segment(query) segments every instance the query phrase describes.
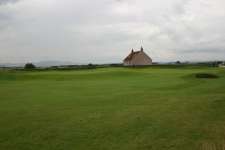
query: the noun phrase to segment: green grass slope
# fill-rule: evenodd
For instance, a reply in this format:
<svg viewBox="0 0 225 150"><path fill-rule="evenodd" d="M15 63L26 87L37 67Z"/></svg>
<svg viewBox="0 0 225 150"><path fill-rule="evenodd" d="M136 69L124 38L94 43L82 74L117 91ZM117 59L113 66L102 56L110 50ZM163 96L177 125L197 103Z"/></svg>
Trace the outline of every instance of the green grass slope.
<svg viewBox="0 0 225 150"><path fill-rule="evenodd" d="M156 68L109 68L92 70L72 71L45 71L41 72L17 71L0 71L0 150L116 150L207 150L222 150L225 146L225 70L222 68L191 67L181 68ZM220 77L212 79L199 79L194 76L198 73L211 73Z"/></svg>

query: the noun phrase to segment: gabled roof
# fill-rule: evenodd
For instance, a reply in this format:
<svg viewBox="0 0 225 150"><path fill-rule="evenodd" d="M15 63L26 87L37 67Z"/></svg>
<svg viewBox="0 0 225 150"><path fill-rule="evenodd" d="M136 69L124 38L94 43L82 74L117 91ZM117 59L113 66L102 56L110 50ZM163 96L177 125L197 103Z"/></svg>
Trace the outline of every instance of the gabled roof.
<svg viewBox="0 0 225 150"><path fill-rule="evenodd" d="M132 52L123 60L126 61L130 61L136 56L134 55L138 55L141 51L136 51L135 53L132 49Z"/></svg>

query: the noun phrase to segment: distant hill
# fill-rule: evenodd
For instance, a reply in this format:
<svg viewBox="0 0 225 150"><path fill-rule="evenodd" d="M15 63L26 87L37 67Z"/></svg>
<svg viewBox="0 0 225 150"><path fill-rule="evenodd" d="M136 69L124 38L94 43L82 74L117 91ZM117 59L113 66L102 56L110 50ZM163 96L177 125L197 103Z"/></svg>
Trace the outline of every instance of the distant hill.
<svg viewBox="0 0 225 150"><path fill-rule="evenodd" d="M78 63L75 63L67 61L39 61L41 62L37 62L35 63L34 61L35 66L40 67L45 67L56 66L69 65L73 65Z"/></svg>
<svg viewBox="0 0 225 150"><path fill-rule="evenodd" d="M35 66L40 67L47 67L54 66L69 65L75 65L73 64L80 65L77 63L75 63L67 61L42 61L38 62L30 62L33 63ZM2 63L1 62L0 67L22 67L26 64L24 63Z"/></svg>

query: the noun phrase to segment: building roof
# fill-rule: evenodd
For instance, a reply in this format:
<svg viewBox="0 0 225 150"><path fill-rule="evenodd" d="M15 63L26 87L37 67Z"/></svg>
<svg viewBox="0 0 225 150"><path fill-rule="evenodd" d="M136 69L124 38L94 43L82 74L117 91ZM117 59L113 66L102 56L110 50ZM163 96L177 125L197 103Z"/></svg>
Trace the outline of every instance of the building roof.
<svg viewBox="0 0 225 150"><path fill-rule="evenodd" d="M141 47L140 51L135 51L132 49L130 54L123 60L124 65L127 66L135 65L139 66L144 65L142 66L147 65L152 65L152 60L144 51L142 47Z"/></svg>
<svg viewBox="0 0 225 150"><path fill-rule="evenodd" d="M134 52L133 49L130 54L124 59L124 61L128 61L132 60L135 56L136 55L137 55L142 51L138 51Z"/></svg>

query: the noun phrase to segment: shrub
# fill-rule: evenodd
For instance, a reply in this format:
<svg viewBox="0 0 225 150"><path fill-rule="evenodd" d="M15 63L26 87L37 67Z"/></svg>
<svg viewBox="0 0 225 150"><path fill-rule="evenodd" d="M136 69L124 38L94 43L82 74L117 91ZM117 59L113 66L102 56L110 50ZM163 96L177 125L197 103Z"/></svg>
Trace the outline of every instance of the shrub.
<svg viewBox="0 0 225 150"><path fill-rule="evenodd" d="M35 69L37 67L35 65L31 63L27 63L26 65L25 63L24 69Z"/></svg>
<svg viewBox="0 0 225 150"><path fill-rule="evenodd" d="M91 63L90 63L86 66L82 66L85 68L87 67L87 69L95 69L97 67Z"/></svg>

